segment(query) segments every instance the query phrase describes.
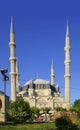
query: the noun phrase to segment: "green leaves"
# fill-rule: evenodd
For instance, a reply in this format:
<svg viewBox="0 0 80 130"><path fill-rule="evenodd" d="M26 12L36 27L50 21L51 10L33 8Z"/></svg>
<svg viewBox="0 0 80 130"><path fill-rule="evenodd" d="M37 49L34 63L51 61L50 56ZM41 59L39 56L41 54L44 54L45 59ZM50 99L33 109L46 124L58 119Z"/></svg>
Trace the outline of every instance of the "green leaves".
<svg viewBox="0 0 80 130"><path fill-rule="evenodd" d="M28 102L26 102L22 99L18 99L17 101L13 102L10 103L10 109L9 113L13 120L13 121L18 122L24 122L28 119L30 118L31 114L31 110Z"/></svg>
<svg viewBox="0 0 80 130"><path fill-rule="evenodd" d="M77 126L78 125L73 124L67 115L65 115L61 117L56 119L55 124L56 122L57 130L79 130Z"/></svg>
<svg viewBox="0 0 80 130"><path fill-rule="evenodd" d="M74 105L73 103L72 109L77 112L79 118L80 116L80 99L76 100L75 99Z"/></svg>
<svg viewBox="0 0 80 130"><path fill-rule="evenodd" d="M80 99L76 100L75 101L73 105L73 107L76 111L80 111Z"/></svg>

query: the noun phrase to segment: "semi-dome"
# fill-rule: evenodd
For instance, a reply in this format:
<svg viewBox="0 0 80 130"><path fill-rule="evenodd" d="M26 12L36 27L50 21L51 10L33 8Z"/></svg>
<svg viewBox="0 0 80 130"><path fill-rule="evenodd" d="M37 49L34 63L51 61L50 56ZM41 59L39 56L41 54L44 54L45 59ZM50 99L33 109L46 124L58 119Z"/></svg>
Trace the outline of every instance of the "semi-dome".
<svg viewBox="0 0 80 130"><path fill-rule="evenodd" d="M25 86L30 84L33 83L33 80L31 80L27 81L24 85Z"/></svg>

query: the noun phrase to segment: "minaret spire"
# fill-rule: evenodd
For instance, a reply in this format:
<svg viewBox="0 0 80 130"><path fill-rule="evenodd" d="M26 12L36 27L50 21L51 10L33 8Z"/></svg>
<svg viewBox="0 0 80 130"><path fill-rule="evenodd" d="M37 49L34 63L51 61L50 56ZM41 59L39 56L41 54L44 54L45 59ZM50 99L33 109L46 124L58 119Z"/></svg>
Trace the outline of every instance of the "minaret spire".
<svg viewBox="0 0 80 130"><path fill-rule="evenodd" d="M53 87L55 83L54 82L55 75L54 74L54 70L53 61L52 59L51 70L51 84Z"/></svg>
<svg viewBox="0 0 80 130"><path fill-rule="evenodd" d="M51 67L53 67L53 58L52 61Z"/></svg>
<svg viewBox="0 0 80 130"><path fill-rule="evenodd" d="M65 48L64 46L65 54L65 62L64 60L65 68L65 76L64 74L65 82L65 98L66 108L69 108L70 106L70 76L71 78L70 71L70 62L71 64L70 57L70 40L69 31L68 22L67 25L66 35L65 44Z"/></svg>
<svg viewBox="0 0 80 130"><path fill-rule="evenodd" d="M14 27L13 16L11 16L11 20L10 31L10 42L15 42L15 37L14 34L15 36L14 31Z"/></svg>
<svg viewBox="0 0 80 130"><path fill-rule="evenodd" d="M10 32L14 33L14 27L13 20L13 16L11 16L11 21Z"/></svg>
<svg viewBox="0 0 80 130"><path fill-rule="evenodd" d="M14 32L13 21L13 17L11 17L11 21L10 32L10 41L9 45L10 49L10 59L9 57L10 63L10 68L11 68L10 72L11 86L11 99L12 101L16 101L16 62L15 49L16 45L14 41L15 41L14 38Z"/></svg>
<svg viewBox="0 0 80 130"><path fill-rule="evenodd" d="M69 36L69 30L68 21L67 19L67 24L66 33L66 37Z"/></svg>

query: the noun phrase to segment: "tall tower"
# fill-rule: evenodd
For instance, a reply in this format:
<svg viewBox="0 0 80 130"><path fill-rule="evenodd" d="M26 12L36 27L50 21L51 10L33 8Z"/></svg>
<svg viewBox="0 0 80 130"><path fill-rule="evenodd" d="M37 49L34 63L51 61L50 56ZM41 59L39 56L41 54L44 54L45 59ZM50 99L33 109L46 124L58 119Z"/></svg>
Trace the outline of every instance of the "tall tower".
<svg viewBox="0 0 80 130"><path fill-rule="evenodd" d="M20 88L19 83L19 75L20 77L19 71L19 67L17 61L16 62L16 92L19 92L20 89L19 86Z"/></svg>
<svg viewBox="0 0 80 130"><path fill-rule="evenodd" d="M65 62L64 60L65 68L65 76L64 74L65 82L65 98L66 108L69 108L70 106L70 77L71 79L70 70L70 62L71 64L70 57L70 39L69 32L68 21L67 23L66 35L65 44L64 50L65 52Z"/></svg>
<svg viewBox="0 0 80 130"><path fill-rule="evenodd" d="M52 59L51 70L51 85L54 86L55 82L54 84L55 80L54 82L55 78L54 71L53 61Z"/></svg>
<svg viewBox="0 0 80 130"><path fill-rule="evenodd" d="M11 17L11 21L10 32L10 41L9 45L10 49L10 59L9 57L10 63L10 71L11 85L11 99L12 101L16 101L16 66L15 68L16 64L16 60L15 51L16 43L15 45L14 31L13 18L14 17Z"/></svg>

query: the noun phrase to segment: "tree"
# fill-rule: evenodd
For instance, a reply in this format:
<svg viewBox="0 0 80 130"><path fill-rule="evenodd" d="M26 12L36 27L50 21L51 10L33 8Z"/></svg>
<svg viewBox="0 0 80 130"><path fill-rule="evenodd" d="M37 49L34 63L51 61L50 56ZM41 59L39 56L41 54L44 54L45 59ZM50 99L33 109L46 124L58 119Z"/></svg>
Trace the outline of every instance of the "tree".
<svg viewBox="0 0 80 130"><path fill-rule="evenodd" d="M76 100L75 99L74 105L73 103L72 109L77 112L77 113L80 118L80 99Z"/></svg>
<svg viewBox="0 0 80 130"><path fill-rule="evenodd" d="M72 107L77 111L80 111L80 99L77 100L76 99Z"/></svg>
<svg viewBox="0 0 80 130"><path fill-rule="evenodd" d="M31 116L31 111L29 103L24 101L23 99L18 99L17 101L13 102L10 103L10 108L9 113L12 118L13 121L17 123L20 122L24 122L30 118Z"/></svg>
<svg viewBox="0 0 80 130"><path fill-rule="evenodd" d="M37 119L38 115L39 117L40 109L36 107L35 107L31 107L31 118L32 120Z"/></svg>
<svg viewBox="0 0 80 130"><path fill-rule="evenodd" d="M46 108L41 108L42 111L48 113L51 109L51 107L44 107Z"/></svg>
<svg viewBox="0 0 80 130"><path fill-rule="evenodd" d="M57 130L79 130L77 126L78 125L73 124L67 115L65 115L61 117L56 119L55 124L56 122Z"/></svg>
<svg viewBox="0 0 80 130"><path fill-rule="evenodd" d="M67 111L67 110L61 107L56 107L55 109L57 112L62 111Z"/></svg>
<svg viewBox="0 0 80 130"><path fill-rule="evenodd" d="M36 107L31 107L31 111L33 115L34 114L39 115L40 109Z"/></svg>

